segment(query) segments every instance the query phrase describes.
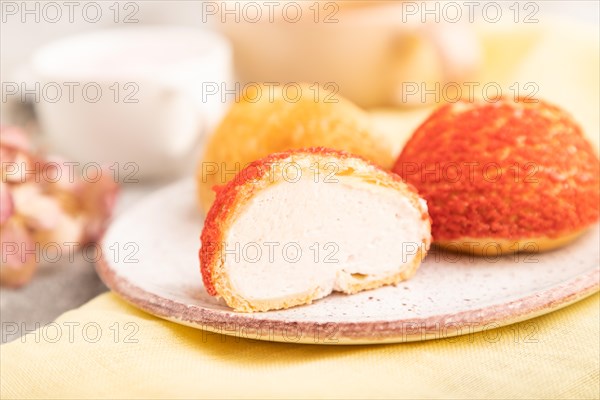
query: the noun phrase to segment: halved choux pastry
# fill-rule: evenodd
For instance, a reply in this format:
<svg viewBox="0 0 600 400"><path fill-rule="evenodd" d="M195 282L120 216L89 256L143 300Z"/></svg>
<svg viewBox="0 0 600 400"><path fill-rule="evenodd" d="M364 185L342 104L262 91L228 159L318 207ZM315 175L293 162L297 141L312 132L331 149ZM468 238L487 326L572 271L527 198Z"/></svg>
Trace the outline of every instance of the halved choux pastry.
<svg viewBox="0 0 600 400"><path fill-rule="evenodd" d="M209 294L221 297L233 310L245 312L275 310L310 303L335 291L350 294L406 280L413 276L427 252L431 243L430 222L426 204L412 186L406 184L397 176L353 155L325 148L313 148L273 154L252 163L218 191L216 199L207 215L201 237L200 263L204 284Z"/></svg>

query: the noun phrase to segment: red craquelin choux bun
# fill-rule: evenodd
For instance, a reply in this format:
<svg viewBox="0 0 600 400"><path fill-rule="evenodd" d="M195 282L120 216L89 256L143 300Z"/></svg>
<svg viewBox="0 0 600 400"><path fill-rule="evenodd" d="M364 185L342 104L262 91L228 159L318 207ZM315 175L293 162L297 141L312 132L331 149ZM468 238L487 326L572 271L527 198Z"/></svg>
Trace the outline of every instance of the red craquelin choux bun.
<svg viewBox="0 0 600 400"><path fill-rule="evenodd" d="M494 102L477 101L473 103L461 102L444 105L436 111L418 128L401 153L393 170L414 186L427 201L432 221L432 235L436 244L446 248L483 255L524 251L540 251L556 248L574 239L599 219L599 160L594 150L570 115L557 107L541 101L530 102L504 98Z"/></svg>
<svg viewBox="0 0 600 400"><path fill-rule="evenodd" d="M312 302L337 291L350 294L409 279L415 272L430 246L430 222L426 204L413 188L398 177L357 156L325 148L311 148L272 154L249 165L233 179L218 189L216 199L207 215L201 237L200 264L205 286L209 294L222 297L228 305L238 311L248 312L281 309Z"/></svg>

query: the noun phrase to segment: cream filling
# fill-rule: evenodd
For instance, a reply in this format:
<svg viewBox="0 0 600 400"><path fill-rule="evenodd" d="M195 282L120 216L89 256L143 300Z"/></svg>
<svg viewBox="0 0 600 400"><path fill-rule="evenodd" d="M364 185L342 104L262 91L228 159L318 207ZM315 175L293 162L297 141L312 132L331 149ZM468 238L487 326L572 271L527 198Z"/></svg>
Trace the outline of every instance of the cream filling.
<svg viewBox="0 0 600 400"><path fill-rule="evenodd" d="M224 266L234 291L248 300L280 299L317 292L317 298L325 296L335 290L340 291L354 283L381 279L399 272L413 260L424 238L428 236L426 224L421 218L421 214L404 195L393 189L367 183L355 177L339 177L338 183L318 182L303 178L297 182L282 182L265 189L252 198L228 232L224 249Z"/></svg>

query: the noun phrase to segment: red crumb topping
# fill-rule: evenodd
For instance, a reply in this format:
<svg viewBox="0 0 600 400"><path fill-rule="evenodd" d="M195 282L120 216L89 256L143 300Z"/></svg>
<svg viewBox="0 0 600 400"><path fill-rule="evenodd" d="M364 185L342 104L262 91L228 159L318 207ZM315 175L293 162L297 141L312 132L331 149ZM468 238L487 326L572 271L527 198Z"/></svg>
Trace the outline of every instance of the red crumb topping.
<svg viewBox="0 0 600 400"><path fill-rule="evenodd" d="M305 149L293 150L272 154L249 164L243 169L230 181L224 185L216 187L216 198L205 219L204 226L201 236L202 247L199 252L200 267L205 288L209 294L213 296L217 294L212 281L212 269L221 253L218 248L224 241L224 224L238 201L237 195L243 187L259 180L269 171L272 164L294 155L311 155L329 157L333 156L341 160L352 158L360 159L384 172L384 170L362 157L342 151L320 147L314 147ZM392 173L388 173L389 177L396 181L401 181L400 177ZM417 193L416 189L408 184L409 189ZM429 215L425 214L422 219L428 219Z"/></svg>
<svg viewBox="0 0 600 400"><path fill-rule="evenodd" d="M427 200L432 222L432 236L439 241L455 240L466 237L518 239L545 236L554 238L582 229L598 220L600 199L600 162L591 145L584 137L580 128L567 113L556 107L543 102L531 103L502 99L496 103L458 103L443 106L431 115L417 130L407 144L397 160L394 171L418 188L419 193Z"/></svg>

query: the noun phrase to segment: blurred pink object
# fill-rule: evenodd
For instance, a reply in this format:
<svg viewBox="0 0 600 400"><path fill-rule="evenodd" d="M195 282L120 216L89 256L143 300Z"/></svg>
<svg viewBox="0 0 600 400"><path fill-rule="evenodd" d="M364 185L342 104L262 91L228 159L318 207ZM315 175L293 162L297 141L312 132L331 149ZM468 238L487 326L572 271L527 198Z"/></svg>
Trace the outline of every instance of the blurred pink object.
<svg viewBox="0 0 600 400"><path fill-rule="evenodd" d="M66 254L74 249L99 239L113 210L118 187L108 170L102 171L99 180L87 181L73 173L73 165L61 159L46 159L36 153L32 143L27 134L19 128L2 126L0 130L0 157L2 161L2 179L0 183L0 225L2 256L0 267L0 284L15 287L23 285L30 280L38 264L42 264L46 261L40 251L49 244L61 254Z"/></svg>

